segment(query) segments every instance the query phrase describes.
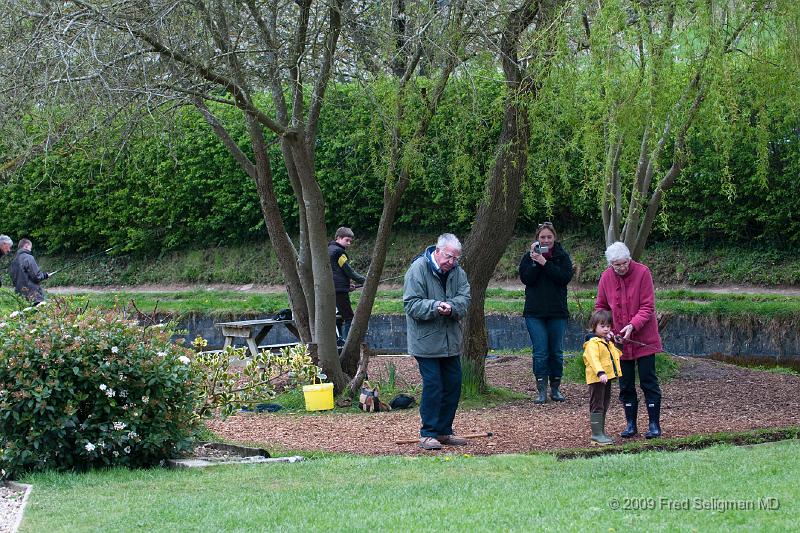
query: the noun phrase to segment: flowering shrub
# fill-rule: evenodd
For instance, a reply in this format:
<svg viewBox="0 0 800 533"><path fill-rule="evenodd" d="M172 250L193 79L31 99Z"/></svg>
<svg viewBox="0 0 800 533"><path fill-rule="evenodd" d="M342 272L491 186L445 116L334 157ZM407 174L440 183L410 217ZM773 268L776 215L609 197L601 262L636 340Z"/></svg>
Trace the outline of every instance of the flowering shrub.
<svg viewBox="0 0 800 533"><path fill-rule="evenodd" d="M63 301L14 312L0 319L0 467L6 477L28 470L53 469L66 470L112 465L143 466L155 464L188 448L199 421L196 411L202 403L196 369L190 362L190 351L171 342L169 329L159 326L143 327L123 316L121 312L72 308Z"/></svg>

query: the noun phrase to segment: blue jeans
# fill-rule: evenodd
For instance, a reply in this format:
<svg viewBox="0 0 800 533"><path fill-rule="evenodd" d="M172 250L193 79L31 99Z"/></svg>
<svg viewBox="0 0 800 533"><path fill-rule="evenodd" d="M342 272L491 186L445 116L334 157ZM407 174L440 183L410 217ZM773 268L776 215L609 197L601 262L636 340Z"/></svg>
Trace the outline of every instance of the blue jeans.
<svg viewBox="0 0 800 533"><path fill-rule="evenodd" d="M416 357L423 383L422 397L420 403L420 414L422 425L420 433L421 437L436 437L440 435L453 435L452 425L460 397L462 377L460 356L433 358Z"/></svg>
<svg viewBox="0 0 800 533"><path fill-rule="evenodd" d="M563 339L568 319L562 318L546 318L524 317L531 340L532 346L534 375L538 377L552 376L560 378L563 373Z"/></svg>

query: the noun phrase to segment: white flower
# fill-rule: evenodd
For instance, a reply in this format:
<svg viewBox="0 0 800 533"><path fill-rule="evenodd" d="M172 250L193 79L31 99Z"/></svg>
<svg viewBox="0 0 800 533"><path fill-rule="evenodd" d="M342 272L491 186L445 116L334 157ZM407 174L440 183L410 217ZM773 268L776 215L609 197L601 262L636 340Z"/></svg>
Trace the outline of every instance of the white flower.
<svg viewBox="0 0 800 533"><path fill-rule="evenodd" d="M113 346L112 348L111 346L111 352L115 354L117 354L119 352L119 348L117 346Z"/></svg>
<svg viewBox="0 0 800 533"><path fill-rule="evenodd" d="M101 384L99 387L99 389L104 391L108 388L106 384Z"/></svg>
<svg viewBox="0 0 800 533"><path fill-rule="evenodd" d="M114 457L118 457L119 456L119 452L115 450L112 453Z"/></svg>
<svg viewBox="0 0 800 533"><path fill-rule="evenodd" d="M105 391L105 394L110 398L114 397L116 394L116 392L112 389L107 389L109 390Z"/></svg>
<svg viewBox="0 0 800 533"><path fill-rule="evenodd" d="M167 354L166 352L160 351L161 352L157 352L157 356L161 357L165 357Z"/></svg>
<svg viewBox="0 0 800 533"><path fill-rule="evenodd" d="M19 315L21 313L18 311L14 311L9 315L11 319Z"/></svg>
<svg viewBox="0 0 800 533"><path fill-rule="evenodd" d="M89 442L84 446L87 451L90 452L94 451L95 447L96 446Z"/></svg>
<svg viewBox="0 0 800 533"><path fill-rule="evenodd" d="M129 431L128 437L131 439L135 439L139 436L138 435L135 431L131 431L130 433Z"/></svg>
<svg viewBox="0 0 800 533"><path fill-rule="evenodd" d="M125 423L121 422L114 422L113 425L114 429L118 431L120 431L126 428L127 426Z"/></svg>
<svg viewBox="0 0 800 533"><path fill-rule="evenodd" d="M120 397L125 398L127 397L128 393L126 390L120 390L119 395Z"/></svg>
<svg viewBox="0 0 800 533"><path fill-rule="evenodd" d="M147 396L143 396L141 399L142 403L147 404L149 401L149 397Z"/></svg>
<svg viewBox="0 0 800 533"><path fill-rule="evenodd" d="M184 364L188 364L190 363L190 359L186 356L185 355L179 357L179 361L183 363Z"/></svg>
<svg viewBox="0 0 800 533"><path fill-rule="evenodd" d="M131 449L130 446L126 446L123 451L127 454L130 453Z"/></svg>

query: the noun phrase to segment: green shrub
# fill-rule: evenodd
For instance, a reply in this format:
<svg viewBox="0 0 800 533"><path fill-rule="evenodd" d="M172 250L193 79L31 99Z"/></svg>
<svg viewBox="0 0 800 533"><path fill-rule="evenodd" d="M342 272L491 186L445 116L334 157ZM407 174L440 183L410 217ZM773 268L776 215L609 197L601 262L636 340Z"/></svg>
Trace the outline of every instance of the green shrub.
<svg viewBox="0 0 800 533"><path fill-rule="evenodd" d="M81 470L97 466L125 465L131 467L153 465L188 448L199 421L195 411L199 393L194 366L189 364L191 352L171 342L168 328L160 326L142 327L118 311L74 308L64 300L14 312L0 320L0 465L4 476L13 476L25 471L46 469Z"/></svg>

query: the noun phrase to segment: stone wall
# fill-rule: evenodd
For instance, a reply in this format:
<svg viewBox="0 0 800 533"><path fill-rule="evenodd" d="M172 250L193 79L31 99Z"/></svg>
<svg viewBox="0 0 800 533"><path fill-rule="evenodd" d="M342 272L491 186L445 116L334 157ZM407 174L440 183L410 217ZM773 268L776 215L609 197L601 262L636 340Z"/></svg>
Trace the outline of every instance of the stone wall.
<svg viewBox="0 0 800 533"><path fill-rule="evenodd" d="M661 332L664 348L667 352L678 355L705 356L715 353L749 356L800 359L800 336L795 329L775 333L768 330L719 325L715 327L694 317L671 317ZM406 334L405 317L401 315L375 315L370 319L366 342L378 352L401 353L406 349ZM522 317L518 315L488 315L489 345L494 349L523 350L530 348L530 340ZM185 336L188 343L199 334L209 341L209 348L221 347L224 340L219 329L213 326L218 322L258 318L265 318L258 315L229 317L194 315L179 323L179 328L188 332ZM566 330L564 346L566 351L581 351L585 333L583 324L571 319ZM275 326L262 344L273 344L295 341L294 337L282 326Z"/></svg>

